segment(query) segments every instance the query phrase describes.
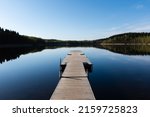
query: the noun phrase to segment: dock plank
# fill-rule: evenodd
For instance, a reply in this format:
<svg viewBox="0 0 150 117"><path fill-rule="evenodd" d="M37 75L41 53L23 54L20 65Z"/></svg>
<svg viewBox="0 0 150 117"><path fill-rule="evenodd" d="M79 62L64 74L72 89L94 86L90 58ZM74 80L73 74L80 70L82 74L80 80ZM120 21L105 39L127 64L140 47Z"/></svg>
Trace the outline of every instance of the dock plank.
<svg viewBox="0 0 150 117"><path fill-rule="evenodd" d="M61 78L57 86L50 99L53 100L95 100L95 96L94 95L88 79L88 75L85 70L84 65L84 63L86 63L90 65L92 65L92 64L86 56L80 51L71 51L64 59L61 64L62 65L64 65L65 63L66 66L63 73L62 74Z"/></svg>
<svg viewBox="0 0 150 117"><path fill-rule="evenodd" d="M74 100L94 100L95 98L94 96L88 80L86 79L88 78L82 78L79 77L75 78L62 78L59 83L57 87L57 91L56 89L51 98L51 100L71 100L69 99Z"/></svg>

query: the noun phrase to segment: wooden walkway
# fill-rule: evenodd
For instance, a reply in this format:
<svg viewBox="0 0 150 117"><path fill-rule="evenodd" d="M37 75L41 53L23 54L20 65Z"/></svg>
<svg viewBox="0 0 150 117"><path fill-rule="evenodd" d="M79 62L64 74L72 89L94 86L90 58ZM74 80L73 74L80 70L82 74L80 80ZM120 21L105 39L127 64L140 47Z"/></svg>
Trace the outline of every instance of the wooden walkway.
<svg viewBox="0 0 150 117"><path fill-rule="evenodd" d="M95 98L89 82L88 79L88 73L86 71L86 67L91 67L92 65L92 64L86 56L80 51L71 51L61 63L61 67L64 68L63 72L61 76L61 78L53 94L50 99L53 100L95 100Z"/></svg>

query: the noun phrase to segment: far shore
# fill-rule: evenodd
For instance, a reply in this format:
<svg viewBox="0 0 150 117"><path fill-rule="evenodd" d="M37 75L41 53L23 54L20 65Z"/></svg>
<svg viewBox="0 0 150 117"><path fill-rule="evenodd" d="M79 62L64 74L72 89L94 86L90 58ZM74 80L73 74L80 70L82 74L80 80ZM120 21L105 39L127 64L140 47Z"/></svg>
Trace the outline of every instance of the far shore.
<svg viewBox="0 0 150 117"><path fill-rule="evenodd" d="M13 47L11 48L16 47L35 47L38 46L36 47L44 46L46 46L41 44L41 45L26 44L6 44L8 45L4 44L6 45L0 45L0 48L4 48Z"/></svg>
<svg viewBox="0 0 150 117"><path fill-rule="evenodd" d="M100 45L150 45L150 43L100 43Z"/></svg>
<svg viewBox="0 0 150 117"><path fill-rule="evenodd" d="M6 44L4 45L0 45L0 48L7 48L11 47L9 48L13 47L11 48L16 47L43 47L41 46L50 47L48 46L54 47L52 46L59 47L64 47L62 46L67 47L65 46L69 47L72 47L77 46L75 47L83 46L85 45L75 45L69 44L67 45L63 44L65 45L61 44L60 45L58 44L54 45L46 44L36 44L38 45L34 44ZM140 45L138 46L142 45L140 46L146 45L144 46L149 45L150 45L150 43L102 43L98 44L89 44L88 46L93 47L101 45L109 45L107 46L111 45L109 46L114 45L119 45L117 46L121 45L119 46L132 45ZM87 45L86 43L85 47L87 47Z"/></svg>

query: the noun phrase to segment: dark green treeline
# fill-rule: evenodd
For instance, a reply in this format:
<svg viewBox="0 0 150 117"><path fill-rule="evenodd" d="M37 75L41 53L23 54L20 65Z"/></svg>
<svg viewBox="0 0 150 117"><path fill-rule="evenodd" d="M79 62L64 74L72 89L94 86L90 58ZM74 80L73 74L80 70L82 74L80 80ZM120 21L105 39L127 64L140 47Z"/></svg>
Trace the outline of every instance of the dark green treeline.
<svg viewBox="0 0 150 117"><path fill-rule="evenodd" d="M36 45L45 44L45 41L44 40L39 38L26 36L21 35L20 36L18 32L9 30L8 29L4 29L0 27L0 45L9 45L13 44L18 45Z"/></svg>
<svg viewBox="0 0 150 117"><path fill-rule="evenodd" d="M147 33L143 32L141 33L127 33L115 35L108 38L95 40L95 42L94 40L95 44L109 44L107 43L111 44L115 44L119 43L122 44L120 43L125 44L130 44L128 45L133 44L149 44L150 42L150 33Z"/></svg>

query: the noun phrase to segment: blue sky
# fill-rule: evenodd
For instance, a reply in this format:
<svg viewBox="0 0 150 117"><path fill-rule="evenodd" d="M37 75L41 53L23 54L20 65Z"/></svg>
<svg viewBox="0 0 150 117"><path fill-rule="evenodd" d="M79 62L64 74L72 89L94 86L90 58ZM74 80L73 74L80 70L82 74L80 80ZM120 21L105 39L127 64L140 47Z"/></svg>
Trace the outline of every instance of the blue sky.
<svg viewBox="0 0 150 117"><path fill-rule="evenodd" d="M40 37L50 39L78 40L87 40L97 39L110 36L114 34L122 33L127 32L150 32L150 0L0 0L0 25L1 27L17 31L21 34Z"/></svg>

